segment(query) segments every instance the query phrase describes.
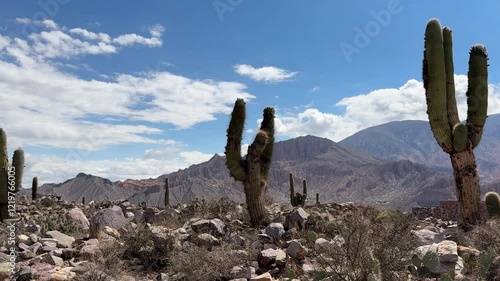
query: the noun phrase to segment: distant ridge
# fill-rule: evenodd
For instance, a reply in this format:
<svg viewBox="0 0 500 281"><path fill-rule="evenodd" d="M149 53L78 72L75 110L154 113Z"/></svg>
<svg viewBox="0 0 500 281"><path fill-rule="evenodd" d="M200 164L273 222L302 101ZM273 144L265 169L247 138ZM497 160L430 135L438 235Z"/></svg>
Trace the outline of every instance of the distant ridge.
<svg viewBox="0 0 500 281"><path fill-rule="evenodd" d="M311 136L304 136L276 143L274 156L268 181L268 194L277 201L284 202L289 201L289 173L292 172L297 183L306 178L308 185L308 204L314 204L316 192L320 194L320 202L343 202L350 201L384 205L408 210L418 202L424 205L435 200L453 199L452 181L450 175L429 170L425 166L405 160L399 161L387 161L376 158L364 152L344 147L328 139ZM126 198L135 203L145 202L149 205L163 205L163 199L165 174L154 179L117 181L113 183L105 179L80 173L74 178L57 185L47 184L40 187L41 193L52 193L61 196L66 200L79 201L84 195L87 201ZM173 204L190 202L197 198L227 198L234 201L244 201L243 186L231 178L225 164L225 157L214 155L210 160L173 173L168 175L171 191L171 199Z"/></svg>

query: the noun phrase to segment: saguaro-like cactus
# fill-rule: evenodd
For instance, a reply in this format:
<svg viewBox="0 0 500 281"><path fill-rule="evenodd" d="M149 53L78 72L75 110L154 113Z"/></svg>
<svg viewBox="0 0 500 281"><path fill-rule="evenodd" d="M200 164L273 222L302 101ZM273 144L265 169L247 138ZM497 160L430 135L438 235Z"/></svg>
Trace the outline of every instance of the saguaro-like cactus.
<svg viewBox="0 0 500 281"><path fill-rule="evenodd" d="M263 225L268 222L268 216L264 204L264 195L263 191L267 184L267 180L272 158L274 143L274 118L275 110L271 107L264 108L263 120L253 143L249 146L246 158L242 160L241 151L241 147L242 137L246 115L246 109L244 99L237 99L234 106L227 132L227 144L225 148L226 159L226 163L231 175L234 179L243 182L247 207L250 216L251 222L254 226Z"/></svg>
<svg viewBox="0 0 500 281"><path fill-rule="evenodd" d="M485 202L489 216L492 218L493 217L500 217L500 197L498 193L494 192L487 192L485 196Z"/></svg>
<svg viewBox="0 0 500 281"><path fill-rule="evenodd" d="M169 182L168 178L169 177L165 178L165 189L164 202L164 206L166 207L170 206L169 195Z"/></svg>
<svg viewBox="0 0 500 281"><path fill-rule="evenodd" d="M319 197L319 193L316 193L316 205L320 205Z"/></svg>
<svg viewBox="0 0 500 281"><path fill-rule="evenodd" d="M7 153L7 138L4 130L0 128L0 220L11 219L8 208L9 202L14 200L9 200L9 192L14 193L18 191L20 187L22 182L22 178L24 167L24 154L23 149L19 148L14 151L12 162L14 164L10 168Z"/></svg>
<svg viewBox="0 0 500 281"><path fill-rule="evenodd" d="M289 174L290 186L290 190L291 202L292 206L304 206L307 196L307 184L306 180L303 180L303 192L302 194L298 192L296 194L294 191L294 185L293 174L291 173Z"/></svg>
<svg viewBox="0 0 500 281"><path fill-rule="evenodd" d="M480 222L481 218L480 207L480 191L476 160L473 151L480 141L487 116L488 91L487 72L488 60L485 47L481 45L474 45L470 51L468 76L467 103L468 107L466 124L460 123L455 96L454 73L451 30L446 27L442 29L438 19L433 19L428 22L425 33L425 47L423 63L423 78L430 126L435 138L443 151L449 154L454 172L459 209L459 224L461 228L466 230Z"/></svg>
<svg viewBox="0 0 500 281"><path fill-rule="evenodd" d="M33 201L37 199L37 194L38 182L38 178L36 177L34 177L32 181L32 199Z"/></svg>

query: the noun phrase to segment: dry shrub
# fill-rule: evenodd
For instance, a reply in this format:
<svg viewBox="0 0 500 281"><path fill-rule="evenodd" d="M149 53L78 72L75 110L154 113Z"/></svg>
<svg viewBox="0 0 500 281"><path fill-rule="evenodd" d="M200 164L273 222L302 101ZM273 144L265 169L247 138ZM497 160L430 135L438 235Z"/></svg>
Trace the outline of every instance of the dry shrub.
<svg viewBox="0 0 500 281"><path fill-rule="evenodd" d="M41 226L41 233L44 234L48 231L53 231L55 230L65 234L76 238L80 238L86 236L86 231L82 229L82 227L77 223L68 219L65 215L55 214L48 215L43 215L32 218L32 223L36 224Z"/></svg>
<svg viewBox="0 0 500 281"><path fill-rule="evenodd" d="M500 217L495 219L489 219L486 223L479 225L472 230L466 233L462 233L461 244L471 247L475 248L481 251L486 251L492 249L497 255L500 254Z"/></svg>
<svg viewBox="0 0 500 281"><path fill-rule="evenodd" d="M72 280L79 281L86 281L90 280L101 281L112 281L124 273L125 263L122 259L123 251L121 244L115 243L111 245L101 246L94 256L92 256L92 262L88 264L88 270L83 274L78 276Z"/></svg>
<svg viewBox="0 0 500 281"><path fill-rule="evenodd" d="M222 244L221 246L213 248L210 251L204 248L195 246L193 245L184 251L175 253L172 258L172 270L181 275L186 277L181 280L192 281L215 281L230 280L230 273L233 267L238 266L246 266L251 265L250 257L244 253L238 253L232 244Z"/></svg>
<svg viewBox="0 0 500 281"><path fill-rule="evenodd" d="M382 280L393 281L398 281L402 278L394 274L396 272L405 272L409 262L410 253L418 246L418 242L412 231L416 223L411 216L403 214L400 212L384 211L379 213L373 222L373 236L374 252L376 257L379 261L382 275Z"/></svg>
<svg viewBox="0 0 500 281"><path fill-rule="evenodd" d="M322 250L312 250L315 256L329 274L331 280L347 281L372 280L396 281L402 279L396 272L405 272L410 252L417 246L415 238L411 232L413 224L409 217L399 212L381 211L371 207L360 207L345 215L340 223L342 227L336 227L337 237L333 240L339 241Z"/></svg>
<svg viewBox="0 0 500 281"><path fill-rule="evenodd" d="M150 270L157 271L166 267L170 264L171 257L174 246L174 237L164 234L154 234L145 226L134 231L130 231L123 237L124 245L123 258L128 260L139 259L146 270Z"/></svg>
<svg viewBox="0 0 500 281"><path fill-rule="evenodd" d="M228 200L224 198L219 199L205 200L206 199L197 200L190 204L187 208L182 210L181 215L183 220L185 220L196 217L197 218L209 219L216 218L223 220L225 219L226 215L231 214L231 219L246 220L250 220L245 209L243 213L239 214L236 211L238 203Z"/></svg>

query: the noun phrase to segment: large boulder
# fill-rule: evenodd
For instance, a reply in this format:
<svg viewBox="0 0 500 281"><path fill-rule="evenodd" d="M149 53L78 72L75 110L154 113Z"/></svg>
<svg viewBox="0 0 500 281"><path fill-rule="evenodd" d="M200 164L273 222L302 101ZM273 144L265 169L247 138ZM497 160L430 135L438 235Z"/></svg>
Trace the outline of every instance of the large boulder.
<svg viewBox="0 0 500 281"><path fill-rule="evenodd" d="M118 206L113 206L109 208L97 211L92 217L90 221L90 238L98 238L102 230L107 226L111 227L115 229L119 229L124 226L125 226L126 222L125 216L123 214L122 209Z"/></svg>

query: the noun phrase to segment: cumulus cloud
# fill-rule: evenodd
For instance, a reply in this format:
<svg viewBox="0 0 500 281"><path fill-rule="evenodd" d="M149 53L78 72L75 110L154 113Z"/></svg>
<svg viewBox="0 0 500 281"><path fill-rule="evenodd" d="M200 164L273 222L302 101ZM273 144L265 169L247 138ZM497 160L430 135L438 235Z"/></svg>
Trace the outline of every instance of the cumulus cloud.
<svg viewBox="0 0 500 281"><path fill-rule="evenodd" d="M273 83L286 81L288 79L296 76L299 72L291 72L272 66L265 66L260 68L256 68L250 65L244 64L239 64L234 66L235 72L241 75L246 76L256 81L261 82L266 82Z"/></svg>
<svg viewBox="0 0 500 281"><path fill-rule="evenodd" d="M118 48L124 46L130 47L136 45L141 45L149 47L161 47L163 43L162 38L165 28L161 25L157 24L149 28L150 37L145 37L138 34L132 33L120 35L114 38L108 34L100 32L96 33L80 27L72 28L68 30L68 28L60 26L52 20L33 21L27 18L18 18L14 21L19 24L33 24L45 30L38 33L33 33L28 36L32 49L38 56L46 58L63 58L67 59L75 56L84 55L92 55L116 53Z"/></svg>
<svg viewBox="0 0 500 281"><path fill-rule="evenodd" d="M393 121L408 120L428 120L426 112L427 108L425 100L425 93L422 82L413 79L408 81L402 87L391 89L379 89L366 94L345 98L338 102L336 106L345 107L345 113L341 115L323 112L315 108L308 108L300 112L288 113L278 115L275 121L277 134L293 137L301 136L309 134L329 138L335 141L339 141L363 129L373 126ZM467 89L467 75L455 75L455 84L459 114L462 120L466 118L467 108L465 93ZM489 85L489 103L488 114L495 114L500 113L500 85Z"/></svg>
<svg viewBox="0 0 500 281"><path fill-rule="evenodd" d="M109 39L102 33L91 33L79 28L71 30L70 34L79 34L83 39L75 39L60 30L30 34L31 41L0 35L0 107L3 127L8 133L10 141L17 146L28 144L35 146L47 146L59 148L73 148L93 150L102 149L112 145L136 143L156 143L150 136L164 133L152 124L170 124L181 129L188 128L196 124L216 119L216 114L230 114L235 99L240 98L251 100L255 97L247 92L245 85L234 82L193 79L164 71L150 71L134 75L121 73L104 81L83 79L59 69L60 63L52 59L63 54L70 57L78 56L83 53L95 55L119 51L115 47L104 42ZM156 36L163 32L162 27L156 26L151 29L151 34ZM150 125L135 125L136 121L148 122ZM112 119L116 124L107 122Z"/></svg>

